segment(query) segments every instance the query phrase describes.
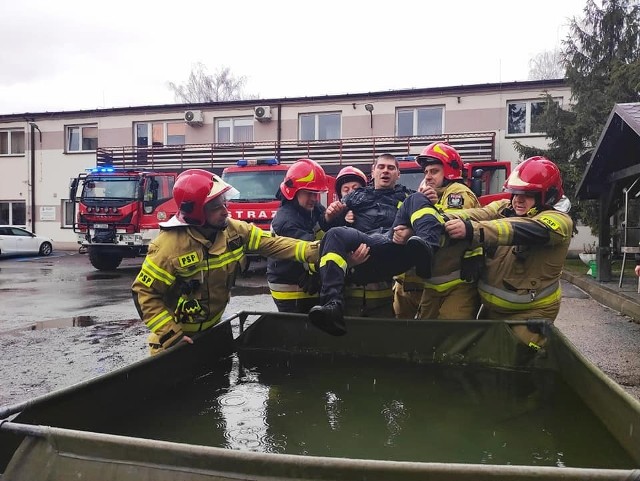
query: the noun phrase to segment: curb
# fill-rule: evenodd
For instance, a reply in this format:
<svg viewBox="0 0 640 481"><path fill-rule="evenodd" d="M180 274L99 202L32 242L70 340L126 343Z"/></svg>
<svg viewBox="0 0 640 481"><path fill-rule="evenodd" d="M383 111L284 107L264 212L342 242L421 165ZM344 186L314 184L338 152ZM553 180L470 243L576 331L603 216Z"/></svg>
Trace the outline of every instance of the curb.
<svg viewBox="0 0 640 481"><path fill-rule="evenodd" d="M640 303L635 299L625 294L602 285L596 281L591 281L583 277L564 270L561 277L565 280L585 291L596 301L606 306L632 318L636 322L640 321Z"/></svg>

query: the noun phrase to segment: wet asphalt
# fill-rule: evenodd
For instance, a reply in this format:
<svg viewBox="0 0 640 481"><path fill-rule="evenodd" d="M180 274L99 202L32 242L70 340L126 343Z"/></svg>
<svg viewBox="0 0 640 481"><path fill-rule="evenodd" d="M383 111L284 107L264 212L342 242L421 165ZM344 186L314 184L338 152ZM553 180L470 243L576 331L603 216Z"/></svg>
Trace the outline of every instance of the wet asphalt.
<svg viewBox="0 0 640 481"><path fill-rule="evenodd" d="M26 257L0 258L0 405L14 404L122 367L147 356L146 339L148 332L139 319L131 299L130 286L141 265L141 259L125 259L121 267L115 272L97 272L90 264L87 256L68 251L59 251L48 257ZM587 293L563 280L563 301L556 325L584 355L631 394L640 400L640 324L594 301ZM264 274L264 263L253 264L248 274L239 279L224 317L228 317L241 310L276 310L269 295Z"/></svg>

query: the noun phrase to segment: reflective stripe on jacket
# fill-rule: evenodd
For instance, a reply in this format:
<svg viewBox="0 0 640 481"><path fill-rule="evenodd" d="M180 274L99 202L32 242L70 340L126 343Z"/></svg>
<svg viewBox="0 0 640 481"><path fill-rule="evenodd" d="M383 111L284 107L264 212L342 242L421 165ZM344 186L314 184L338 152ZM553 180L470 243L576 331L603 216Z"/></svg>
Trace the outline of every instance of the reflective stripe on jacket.
<svg viewBox="0 0 640 481"><path fill-rule="evenodd" d="M269 234L246 222L229 219L227 228L218 232L212 242L194 227L183 226L161 231L157 238L150 244L148 253L132 286L135 303L141 317L152 333L157 334L160 340L185 332L195 332L209 328L219 321L227 304L239 265L247 252L254 252L260 255L311 263L318 262L319 242L310 242L281 237L272 238ZM200 313L187 323L181 322L175 317L179 297L196 300L201 308Z"/></svg>

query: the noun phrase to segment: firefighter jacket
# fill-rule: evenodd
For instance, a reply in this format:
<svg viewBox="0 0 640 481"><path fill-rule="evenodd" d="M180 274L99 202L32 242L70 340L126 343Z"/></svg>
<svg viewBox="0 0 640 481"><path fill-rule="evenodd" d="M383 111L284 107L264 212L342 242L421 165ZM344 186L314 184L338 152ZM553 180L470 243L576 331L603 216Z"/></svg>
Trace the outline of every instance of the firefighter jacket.
<svg viewBox="0 0 640 481"><path fill-rule="evenodd" d="M396 278L396 281L403 285L403 290L409 292L422 291L424 287L435 293L442 294L465 282L461 275L461 263L464 258L466 263L476 260L481 261L482 253L481 248L472 249L469 240L449 240L435 255L432 277L426 280L416 276L413 270ZM451 182L444 186L436 189L439 200L435 207L440 213L446 215L451 212L458 212L462 209L479 208L480 204L474 193L464 184L460 182ZM475 256L479 259L470 259Z"/></svg>
<svg viewBox="0 0 640 481"><path fill-rule="evenodd" d="M402 203L413 191L401 185L397 185L392 189L376 189L372 186L368 186L354 190L343 201L349 210L353 211L355 218L355 222L349 225L364 233L380 233L389 229L393 224L397 210Z"/></svg>
<svg viewBox="0 0 640 481"><path fill-rule="evenodd" d="M282 237L274 238L257 227L242 221L229 219L226 229L218 231L212 241L208 239L197 229L183 224L169 229L165 227L151 244L141 269L132 286L134 300L141 318L150 331L149 342L152 354L173 344L184 334L191 334L208 329L219 321L228 302L238 267L247 253L256 253L267 257L271 256L282 259L295 259L301 262L318 262L319 242L311 242Z"/></svg>
<svg viewBox="0 0 640 481"><path fill-rule="evenodd" d="M289 201L285 200L276 213L271 225L272 235L283 236L308 241L319 240L327 229L324 217L325 207L318 203L311 213L299 205L297 201ZM318 293L310 294L304 291L300 285L302 280L310 274L310 266L296 261L269 257L267 265L267 279L271 293L279 309L289 301L293 301L318 297ZM295 306L291 306L292 310L284 308L288 312L298 312Z"/></svg>
<svg viewBox="0 0 640 481"><path fill-rule="evenodd" d="M486 255L486 265L484 273L478 283L478 288L483 304L488 311L491 319L537 319L542 318L554 320L559 311L561 292L559 280L569 247L574 222L568 214L552 209L540 210L533 208L524 216L516 216L509 200L499 200L483 208L462 211L457 217L470 220L474 245L484 246Z"/></svg>

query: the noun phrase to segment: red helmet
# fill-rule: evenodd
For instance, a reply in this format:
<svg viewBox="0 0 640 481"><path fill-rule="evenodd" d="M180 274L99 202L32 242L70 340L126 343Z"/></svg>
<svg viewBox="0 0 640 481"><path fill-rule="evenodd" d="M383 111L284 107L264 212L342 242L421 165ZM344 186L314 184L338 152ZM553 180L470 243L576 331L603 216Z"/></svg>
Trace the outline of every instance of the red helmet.
<svg viewBox="0 0 640 481"><path fill-rule="evenodd" d="M177 178L173 188L173 197L179 210L178 217L186 223L194 225L204 225L206 220L205 217L204 208L207 203L223 196L223 199L229 195L237 192L233 187L225 182L217 175L201 169L190 169L181 173Z"/></svg>
<svg viewBox="0 0 640 481"><path fill-rule="evenodd" d="M421 154L417 156L416 161L424 170L428 165L435 164L442 164L444 171L444 178L448 180L457 180L462 179L462 172L463 164L460 155L453 147L446 143L442 142L436 142L425 147Z"/></svg>
<svg viewBox="0 0 640 481"><path fill-rule="evenodd" d="M540 194L539 201L541 205L553 205L558 202L564 194L561 173L557 166L547 158L540 156L535 156L524 160L521 164L517 165L506 181L504 185L506 191L512 194Z"/></svg>
<svg viewBox="0 0 640 481"><path fill-rule="evenodd" d="M359 182L364 187L367 183L367 178L365 174L359 169L351 166L347 166L340 170L340 171L336 177L335 188L336 193L340 196L341 192L341 188L345 183L350 182Z"/></svg>
<svg viewBox="0 0 640 481"><path fill-rule="evenodd" d="M328 190L327 185L326 174L321 166L311 159L304 158L298 160L288 169L284 179L280 186L280 191L287 200L292 200L300 190L306 190L314 192L325 192Z"/></svg>

